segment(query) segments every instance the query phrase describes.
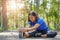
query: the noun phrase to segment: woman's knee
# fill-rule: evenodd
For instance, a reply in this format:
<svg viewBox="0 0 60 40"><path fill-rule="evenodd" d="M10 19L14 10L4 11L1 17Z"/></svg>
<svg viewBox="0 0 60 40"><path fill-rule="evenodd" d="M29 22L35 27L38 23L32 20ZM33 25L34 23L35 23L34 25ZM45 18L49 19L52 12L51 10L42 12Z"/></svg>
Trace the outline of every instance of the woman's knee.
<svg viewBox="0 0 60 40"><path fill-rule="evenodd" d="M51 32L47 34L47 37L55 37L57 34L57 32L53 31L49 31Z"/></svg>

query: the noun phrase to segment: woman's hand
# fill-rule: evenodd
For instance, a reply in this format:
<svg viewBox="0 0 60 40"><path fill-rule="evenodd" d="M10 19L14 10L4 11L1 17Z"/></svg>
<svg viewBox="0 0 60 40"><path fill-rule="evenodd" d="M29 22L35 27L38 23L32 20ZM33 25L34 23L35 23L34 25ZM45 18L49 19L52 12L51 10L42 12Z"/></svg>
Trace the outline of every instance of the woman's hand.
<svg viewBox="0 0 60 40"><path fill-rule="evenodd" d="M18 31L22 32L27 32L27 29L23 28Z"/></svg>

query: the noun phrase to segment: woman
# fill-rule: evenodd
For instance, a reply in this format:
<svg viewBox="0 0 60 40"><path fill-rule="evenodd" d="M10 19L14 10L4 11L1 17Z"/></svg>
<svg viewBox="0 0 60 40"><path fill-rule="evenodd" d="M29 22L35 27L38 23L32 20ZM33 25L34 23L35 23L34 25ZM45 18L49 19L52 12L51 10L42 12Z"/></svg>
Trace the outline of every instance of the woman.
<svg viewBox="0 0 60 40"><path fill-rule="evenodd" d="M49 30L46 24L43 19L38 17L35 12L31 11L28 15L28 21L30 25L29 28L24 28L19 30L22 32L24 32L24 37L35 37L36 35L36 33L40 33L42 34L38 36L43 37L47 37L47 35L46 35L48 30ZM29 33L29 31L33 31L33 32ZM36 30L34 31L32 30Z"/></svg>

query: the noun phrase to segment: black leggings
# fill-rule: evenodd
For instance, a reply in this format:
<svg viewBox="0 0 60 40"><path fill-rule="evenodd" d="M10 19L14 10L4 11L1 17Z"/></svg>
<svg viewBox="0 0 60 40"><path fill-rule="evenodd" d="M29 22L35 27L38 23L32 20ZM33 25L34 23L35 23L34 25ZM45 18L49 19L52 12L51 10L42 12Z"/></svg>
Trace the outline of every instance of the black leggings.
<svg viewBox="0 0 60 40"><path fill-rule="evenodd" d="M34 31L30 33L29 32L29 37L39 37L44 34L47 34L47 30L36 30L38 31Z"/></svg>
<svg viewBox="0 0 60 40"><path fill-rule="evenodd" d="M57 34L57 32L55 31L48 31L47 33L47 37L52 38L56 36Z"/></svg>
<svg viewBox="0 0 60 40"><path fill-rule="evenodd" d="M57 34L57 32L53 31L49 31L45 30L39 31L40 30L29 33L29 37L41 37L41 35L46 34L47 36L47 37L51 38L56 36Z"/></svg>

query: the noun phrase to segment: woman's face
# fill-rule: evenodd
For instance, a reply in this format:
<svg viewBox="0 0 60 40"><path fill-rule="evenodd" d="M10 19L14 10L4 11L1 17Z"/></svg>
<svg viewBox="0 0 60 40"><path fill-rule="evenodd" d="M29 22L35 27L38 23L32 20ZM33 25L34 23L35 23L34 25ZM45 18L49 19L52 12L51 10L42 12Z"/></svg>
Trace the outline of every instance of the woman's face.
<svg viewBox="0 0 60 40"><path fill-rule="evenodd" d="M30 21L35 22L35 18L36 20L35 16L31 15L29 15L29 17Z"/></svg>

